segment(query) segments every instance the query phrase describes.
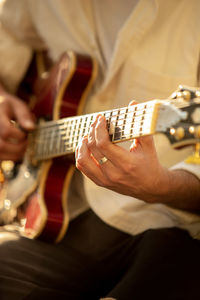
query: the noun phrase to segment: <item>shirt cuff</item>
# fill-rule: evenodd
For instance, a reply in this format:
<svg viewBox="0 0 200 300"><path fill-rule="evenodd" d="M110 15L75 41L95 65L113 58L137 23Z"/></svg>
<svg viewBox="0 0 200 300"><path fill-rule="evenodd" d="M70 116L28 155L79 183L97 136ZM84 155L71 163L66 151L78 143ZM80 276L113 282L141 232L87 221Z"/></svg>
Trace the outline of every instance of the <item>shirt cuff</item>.
<svg viewBox="0 0 200 300"><path fill-rule="evenodd" d="M170 170L174 170L181 169L189 172L196 176L199 180L200 178L200 165L198 164L187 163L183 161L181 162L180 162L170 168Z"/></svg>

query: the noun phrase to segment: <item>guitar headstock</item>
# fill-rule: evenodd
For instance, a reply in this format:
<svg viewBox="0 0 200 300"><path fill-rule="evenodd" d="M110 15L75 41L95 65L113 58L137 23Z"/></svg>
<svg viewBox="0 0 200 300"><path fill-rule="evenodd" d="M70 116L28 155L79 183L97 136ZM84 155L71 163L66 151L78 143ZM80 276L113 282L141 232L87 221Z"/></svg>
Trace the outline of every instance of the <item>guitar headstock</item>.
<svg viewBox="0 0 200 300"><path fill-rule="evenodd" d="M179 86L179 88L168 98L169 102L168 103L173 105L181 111L182 116L180 112L180 118L171 126L162 130L168 138L173 148L178 148L190 145L195 145L200 143L200 89L188 87L189 86ZM169 113L169 119L171 113Z"/></svg>
<svg viewBox="0 0 200 300"><path fill-rule="evenodd" d="M175 103L181 103L181 102L186 104L187 103L194 103L192 102L200 103L200 88L186 86L184 85L179 85L178 89L174 92L172 94L169 98L172 102L175 100Z"/></svg>

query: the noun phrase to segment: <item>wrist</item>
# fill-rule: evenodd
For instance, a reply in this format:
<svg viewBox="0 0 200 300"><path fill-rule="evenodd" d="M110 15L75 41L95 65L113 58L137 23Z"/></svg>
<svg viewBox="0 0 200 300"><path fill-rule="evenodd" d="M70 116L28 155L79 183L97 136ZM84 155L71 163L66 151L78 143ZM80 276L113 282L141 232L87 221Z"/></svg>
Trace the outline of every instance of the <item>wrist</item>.
<svg viewBox="0 0 200 300"><path fill-rule="evenodd" d="M157 178L153 185L152 186L152 195L150 195L149 200L148 202L153 203L160 203L167 204L168 200L171 190L171 183L173 180L173 176L171 173L171 171L166 168L161 166L161 167L158 173Z"/></svg>
<svg viewBox="0 0 200 300"><path fill-rule="evenodd" d="M177 170L171 170L163 168L162 171L162 175L159 180L157 188L157 191L152 199L151 203L160 203L176 208L184 210L193 211L200 211L200 180L196 176L189 172L181 169Z"/></svg>

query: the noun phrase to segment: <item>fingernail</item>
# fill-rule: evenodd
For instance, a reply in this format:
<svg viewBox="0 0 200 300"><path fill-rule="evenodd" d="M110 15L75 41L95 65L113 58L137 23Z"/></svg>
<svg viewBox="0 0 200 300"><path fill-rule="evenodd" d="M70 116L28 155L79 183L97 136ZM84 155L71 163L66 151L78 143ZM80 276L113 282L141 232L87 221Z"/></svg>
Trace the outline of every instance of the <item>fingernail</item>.
<svg viewBox="0 0 200 300"><path fill-rule="evenodd" d="M99 121L103 121L107 119L105 117L101 115L99 118Z"/></svg>

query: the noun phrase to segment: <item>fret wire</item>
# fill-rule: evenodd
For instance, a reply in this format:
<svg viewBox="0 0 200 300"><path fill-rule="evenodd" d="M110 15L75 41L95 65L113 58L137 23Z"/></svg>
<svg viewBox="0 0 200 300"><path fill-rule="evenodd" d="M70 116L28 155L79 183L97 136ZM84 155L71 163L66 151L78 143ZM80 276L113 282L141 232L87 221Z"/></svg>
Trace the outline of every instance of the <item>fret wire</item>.
<svg viewBox="0 0 200 300"><path fill-rule="evenodd" d="M53 152L59 153L64 151L65 153L65 149L68 149L69 152L68 146L71 144L73 145L74 143L78 144L78 143L85 134L86 132L84 131L80 134L72 136L74 137L69 136L67 139L60 134L58 131L56 147ZM121 129L117 132L117 133L119 136L117 139L120 140L124 139L125 135L124 134L124 130L126 130L123 125L122 129L121 127L117 127ZM42 150L41 152L41 146L37 152L43 153L43 155L48 153L49 155L48 148L44 147L47 145L43 144ZM129 126L129 131L130 133L132 129L131 126L132 124L136 125L137 123L141 123L141 120L137 121L138 122L134 121L134 122L128 124ZM116 131L115 133L114 131L113 136L114 140L116 140ZM45 137L45 142L49 140L49 138L46 138L46 135ZM66 142L66 141L68 141L67 145ZM130 136L130 134L127 135ZM51 155L51 150L50 153ZM123 135L122 133L123 131ZM51 136L50 137L51 139Z"/></svg>
<svg viewBox="0 0 200 300"><path fill-rule="evenodd" d="M54 129L54 133L56 130L58 134L55 135L55 138L60 139L62 144L62 149L64 148L66 149L68 145L76 143L78 144L79 140L85 135L85 132L78 133L78 135L73 135L74 141L71 140L71 131L68 130L67 134L70 135L65 139L66 132L60 131L66 129L70 126L76 133L77 129L77 125L81 126L83 120L84 129L87 123L92 124L91 118L94 119L95 115L91 114L80 117L74 117L70 119L68 118L63 119L51 124L44 124L40 125L40 128L36 129L35 134L36 136L35 141L41 146L40 140L40 136L44 135L43 136L42 145L44 141L48 141L52 138L51 133L49 129ZM136 108L129 110L134 107L129 107L107 111L103 112L104 115L111 114L107 117L107 121L109 121L108 128L109 129L112 122L112 118L116 118L115 122L117 127L121 129L116 133L120 135L120 139L122 139L126 136L130 136L132 134L125 135L120 134L125 130L124 124L129 126L129 131L132 131L131 126L142 122L141 116L145 116L152 115L153 109L154 108L151 102L151 106L145 105L140 109ZM125 116L126 118L123 123L121 125L116 122L122 120L118 117ZM140 118L139 120L135 120L132 122L128 122L128 120L133 119ZM39 132L39 139L37 139L37 132ZM127 118L128 113L131 116ZM115 133L114 131L113 137ZM147 111L152 110L149 112ZM68 142L66 145L67 140ZM50 139L49 137L50 134Z"/></svg>
<svg viewBox="0 0 200 300"><path fill-rule="evenodd" d="M146 117L148 118L142 119L141 118L138 120L134 120L133 122L128 122L126 123L132 125L133 123L133 125L142 121L145 121L145 119L147 120L151 120L149 119L148 119L149 115L153 115L150 113L149 113L144 116L148 116ZM133 117L130 117L126 119L127 121L133 119L133 118ZM66 135L66 132L64 132L63 131L61 135ZM108 127L109 128L111 123L113 122L109 122ZM44 139L46 136L48 138L47 134L45 137L44 135ZM72 131L67 131L67 132L71 132ZM135 119L138 117L136 117L134 118ZM120 126L123 124L119 125Z"/></svg>
<svg viewBox="0 0 200 300"><path fill-rule="evenodd" d="M67 146L71 144L75 143L79 144L78 143L84 135L85 134L80 134L82 135L75 135L74 137L74 141L72 141L68 138L61 138L62 142L65 142L65 147L69 152L69 148ZM130 134L124 135L125 134L121 135L121 134L124 130L119 127L117 127L121 129L116 133L119 135L120 135L119 141L120 140L124 138L124 136L130 136ZM136 121L129 123L130 127L130 131L133 130L135 129L130 126L133 125L140 124L141 121L137 121L135 122ZM59 140L58 138L60 138L60 135L57 136L57 141ZM48 141L48 137L46 140ZM114 131L113 136L115 133ZM139 127L138 125L137 128ZM66 143L67 140L67 145ZM57 150L56 152L58 152ZM58 147L57 148L58 150Z"/></svg>
<svg viewBox="0 0 200 300"><path fill-rule="evenodd" d="M124 139L130 140L136 138L140 136L140 133L136 134L133 133L132 136L131 136L127 134L128 135L123 135ZM78 141L74 142L76 143L70 143L68 144L73 144L72 146L67 148L68 152L70 152L70 153L75 151L75 150L78 145ZM46 159L46 155L48 157L48 155L41 154L42 155L36 155L36 157L41 158L42 158L44 155ZM66 154L66 151L64 151L60 153L64 154L62 155ZM51 158L52 156L53 155L49 155Z"/></svg>
<svg viewBox="0 0 200 300"><path fill-rule="evenodd" d="M128 124L130 128L130 130L133 129L134 131L134 127L137 127L135 126L141 123L141 120L137 120L139 121L135 121L128 123ZM77 142L86 134L83 134L79 135L81 134L76 135L78 134L74 135L74 139L75 137ZM64 142L68 141L71 138L69 137L66 138L64 137L63 136L61 140ZM116 133L121 135L121 134L124 130L123 128L122 130L120 126L117 127L121 129ZM42 140L44 141L45 138L45 141L45 142L49 140L49 137L48 136L44 136L46 137ZM60 134L56 135L55 134L55 138L57 141L59 137L60 139ZM65 144L65 147L71 143L73 142L69 141L68 144ZM35 142L38 142L36 138ZM134 126L132 128L132 125L136 125ZM115 131L113 134L114 136ZM138 125L137 128L139 127ZM131 119L130 117L129 119Z"/></svg>
<svg viewBox="0 0 200 300"><path fill-rule="evenodd" d="M135 137L139 137L142 133L143 134L140 130L136 130L138 131L129 134L126 134L120 135L120 138L116 140L121 140L125 137L130 137L130 139ZM75 140L74 140L73 144L77 144L75 145L77 146L79 142L79 139ZM70 143L72 142L68 143L65 144L67 149L71 149L69 147L69 145L73 143ZM150 130L149 127L148 130ZM137 134L135 133L137 132ZM146 134L148 134L147 132Z"/></svg>
<svg viewBox="0 0 200 300"><path fill-rule="evenodd" d="M126 118L127 121L134 118L138 118L142 116L147 116L148 118L148 115L152 115L152 112L148 112L148 113L135 116L136 117L132 116L128 118ZM47 133L50 133L49 129L46 133L45 130L49 127L43 127L35 130L37 131L35 132L40 131L43 133L45 133L44 139L45 138ZM131 122L133 123L133 124L137 122L142 121L140 120L138 121ZM109 126L112 122L111 120L108 125L108 128ZM57 130L60 132L60 131L59 127ZM65 132L61 133L64 135L65 135ZM123 114L126 115L127 115L127 113ZM92 124L92 122L89 123ZM85 122L84 126L86 124ZM129 124L131 124L130 122Z"/></svg>
<svg viewBox="0 0 200 300"><path fill-rule="evenodd" d="M112 117L113 116L115 117L117 115L113 115L113 113L116 112L123 110L128 109L128 113L135 113L142 112L148 109L153 109L155 104L156 103L151 103L151 100L150 102L144 105L145 104L140 104L133 106L124 107L119 109L115 109L103 112L95 113L76 117L77 116L72 117L64 118L58 121L49 121L43 124L40 124L40 129L51 127L54 127L56 122L56 125L60 125L58 126L65 124L64 122L68 123L73 122L80 119L81 118L92 117L97 115L98 114L105 114L112 113ZM120 113L119 116L125 115L125 113ZM141 109L138 109L139 106L144 106L143 108L141 107ZM131 109L134 108L134 110Z"/></svg>
<svg viewBox="0 0 200 300"><path fill-rule="evenodd" d="M120 138L118 140L124 139L125 137L129 137L130 139L136 137L138 137L142 134L141 130L138 130L134 132L133 133L120 135ZM69 152L69 149L72 149L68 146L71 144L76 144L76 146L77 146L80 140L80 135L79 138L75 140L72 143L71 141L67 143L65 143L65 147ZM122 131L124 130L117 132L119 133L124 132ZM148 130L150 130L149 127ZM83 137L82 135L81 138ZM146 134L148 134L147 132Z"/></svg>
<svg viewBox="0 0 200 300"><path fill-rule="evenodd" d="M130 130L128 131L134 130L134 127L139 128L141 127L140 122L140 121L137 122L129 123L130 127ZM83 138L84 136L84 134L80 135L75 135L73 136L75 141L77 141L77 142ZM64 136L61 140L63 141L61 142L68 142L68 144L72 143L69 138L64 138ZM120 136L122 136L121 133L125 130L120 128L120 127L117 127L121 129L117 132L118 136L120 133ZM132 124L136 125L138 122L139 126L135 127L137 126L131 127ZM48 141L48 137L46 140ZM57 139L59 137L58 135ZM67 145L66 143L65 145ZM114 133L113 134L114 136ZM36 141L37 143L37 140Z"/></svg>
<svg viewBox="0 0 200 300"><path fill-rule="evenodd" d="M136 134L132 134L132 136L128 135L123 135L124 139L130 140L138 137L139 138L140 137L140 133ZM78 146L78 142L76 141L77 142L73 143L73 146L69 147L68 148L68 152L74 152L77 146Z"/></svg>

